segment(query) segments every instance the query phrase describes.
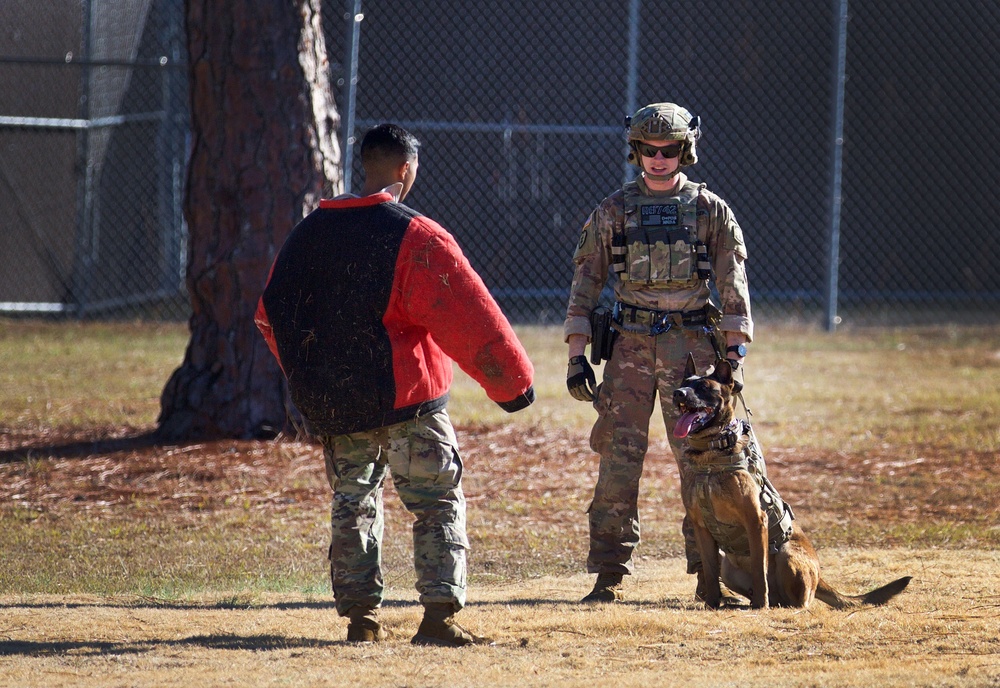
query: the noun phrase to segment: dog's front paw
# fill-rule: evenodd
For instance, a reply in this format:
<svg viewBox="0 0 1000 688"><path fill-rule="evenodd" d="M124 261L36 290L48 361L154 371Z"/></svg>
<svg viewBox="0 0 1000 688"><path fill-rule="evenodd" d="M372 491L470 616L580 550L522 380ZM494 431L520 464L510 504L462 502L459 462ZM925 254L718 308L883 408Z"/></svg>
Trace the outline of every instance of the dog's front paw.
<svg viewBox="0 0 1000 688"><path fill-rule="evenodd" d="M717 610L722 607L722 603L721 592L708 591L706 595L704 596L703 601L707 609Z"/></svg>

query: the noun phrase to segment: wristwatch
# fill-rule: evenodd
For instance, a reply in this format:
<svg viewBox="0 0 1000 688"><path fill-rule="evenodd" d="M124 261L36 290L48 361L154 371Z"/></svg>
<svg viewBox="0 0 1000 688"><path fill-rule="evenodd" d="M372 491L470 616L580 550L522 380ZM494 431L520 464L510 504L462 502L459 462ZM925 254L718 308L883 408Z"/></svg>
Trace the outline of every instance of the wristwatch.
<svg viewBox="0 0 1000 688"><path fill-rule="evenodd" d="M746 344L742 343L737 345L727 347L726 352L729 353L733 353L737 354L740 358L747 356L748 350Z"/></svg>

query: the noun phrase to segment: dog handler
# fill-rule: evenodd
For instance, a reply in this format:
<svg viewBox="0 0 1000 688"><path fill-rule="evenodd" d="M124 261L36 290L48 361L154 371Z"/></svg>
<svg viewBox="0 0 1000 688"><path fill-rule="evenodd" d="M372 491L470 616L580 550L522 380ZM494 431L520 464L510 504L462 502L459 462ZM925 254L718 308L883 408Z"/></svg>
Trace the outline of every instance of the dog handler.
<svg viewBox="0 0 1000 688"><path fill-rule="evenodd" d="M401 204L416 178L419 143L412 133L389 123L368 131L360 147L365 180L362 196L347 195L324 201L292 230L276 258L254 318L287 378L292 401L323 445L328 476L332 489L330 571L337 612L349 618L348 641L379 641L388 636L377 617L384 590L381 562L384 480L390 472L398 495L412 515L416 585L425 614L412 643L459 646L490 641L467 632L453 618L466 602L466 505L461 484L463 465L446 407L452 376L452 359L483 387L489 397L510 413L525 408L534 401L532 364L508 322L451 235L441 225Z"/></svg>
<svg viewBox="0 0 1000 688"><path fill-rule="evenodd" d="M622 576L633 573L632 555L641 538L637 505L638 487L648 443L648 428L658 392L665 426L672 430L677 418L671 392L680 385L689 351L701 370L715 363L718 354L711 338L715 326L724 334L727 357L738 371L754 333L744 261L747 257L742 231L727 203L703 185L690 181L680 169L697 163L696 142L700 136L700 119L674 103L655 103L642 108L625 121L630 163L640 168L642 174L603 200L584 223L574 257L575 269L564 326L569 352L567 386L574 399L592 401L599 416L590 435L591 448L600 455L599 473L589 513L590 541L587 569L598 576L594 587L583 602L622 600ZM605 284L611 285L616 299L610 333L613 348L604 369L603 384L598 385L584 351L592 338L605 339L606 331L592 331L592 317ZM682 527L689 573L699 573L698 596L704 596L702 568L690 523L686 517ZM684 483L686 470L680 464L680 441L667 432ZM713 280L721 300L721 320L710 300Z"/></svg>

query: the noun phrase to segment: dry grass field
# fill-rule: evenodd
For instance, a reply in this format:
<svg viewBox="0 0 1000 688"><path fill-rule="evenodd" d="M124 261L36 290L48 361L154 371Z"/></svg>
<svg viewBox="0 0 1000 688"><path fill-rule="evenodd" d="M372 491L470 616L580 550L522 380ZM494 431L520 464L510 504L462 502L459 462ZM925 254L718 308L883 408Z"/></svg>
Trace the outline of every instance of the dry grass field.
<svg viewBox="0 0 1000 688"><path fill-rule="evenodd" d="M678 559L644 562L631 582L629 603L583 607L576 602L591 579L580 574L534 578L510 584L476 586L474 603L462 614L470 626L495 634L496 646L459 649L417 648L406 642L419 620L420 607L407 589L395 589L383 616L400 637L378 646L346 644L329 601L322 596L283 594L206 595L174 601L135 596L37 596L3 601L0 647L4 685L127 686L258 685L473 686L587 686L602 682L617 686L991 686L999 681L997 553L930 550L891 550L887 553L834 548L823 553L829 575L851 589L905 570L917 579L900 601L888 607L840 614L820 605L809 610L705 611L690 599L691 586Z"/></svg>
<svg viewBox="0 0 1000 688"><path fill-rule="evenodd" d="M329 593L325 565L329 496L318 448L308 442L221 442L168 446L149 443L162 385L183 354L186 330L174 325L83 325L0 321L0 686L341 685L406 686L560 685L793 686L1000 686L1000 328L858 330L828 334L790 325L761 325L747 374L747 393L771 478L817 546L826 575L850 594L905 574L915 576L910 588L887 607L844 613L817 603L808 610L705 610L693 600L694 580L683 573L677 474L657 418L642 485L643 541L624 605L579 605L593 580L582 572L586 551L586 509L598 464L585 443L594 412L564 393L564 349L555 328L518 328L537 368L538 403L524 412L508 417L460 374L451 405L465 461L471 539L469 608L460 617L472 630L495 637L495 646L451 650L410 646L420 613L414 590L407 515L388 488L385 561L389 595L383 618L396 635L382 645L347 645Z"/></svg>

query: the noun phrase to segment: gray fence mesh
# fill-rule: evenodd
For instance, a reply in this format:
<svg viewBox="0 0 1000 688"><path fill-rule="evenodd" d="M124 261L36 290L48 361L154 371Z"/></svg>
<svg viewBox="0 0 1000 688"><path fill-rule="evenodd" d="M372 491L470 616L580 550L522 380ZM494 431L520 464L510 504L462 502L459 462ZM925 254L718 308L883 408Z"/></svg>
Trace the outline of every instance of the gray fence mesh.
<svg viewBox="0 0 1000 688"><path fill-rule="evenodd" d="M4 4L5 19L0 41L0 207L7 209L0 220L0 309L7 312L62 313L78 316L141 315L182 316L188 307L183 285L186 237L180 208L187 135L187 100L180 1L120 0L113 2L40 2L17 0Z"/></svg>
<svg viewBox="0 0 1000 688"><path fill-rule="evenodd" d="M690 172L730 202L747 236L752 297L758 315L861 323L994 322L1000 312L1000 246L992 168L1000 143L989 121L1000 91L990 40L1000 24L1000 5L976 0L851 3L844 23L845 0L811 3L752 0L510 0L506 2L325 0L323 8L328 50L348 147L350 190L358 191L362 180L355 139L376 122L397 121L422 139L421 177L407 202L449 227L510 317L519 322L561 322L578 231L591 209L630 176L621 125L624 115L651 101L677 101L702 118L701 161ZM7 0L0 39L0 208L0 313L62 313L80 317L187 317L184 283L186 232L180 210L188 132L182 0ZM847 47L841 71L838 46Z"/></svg>

